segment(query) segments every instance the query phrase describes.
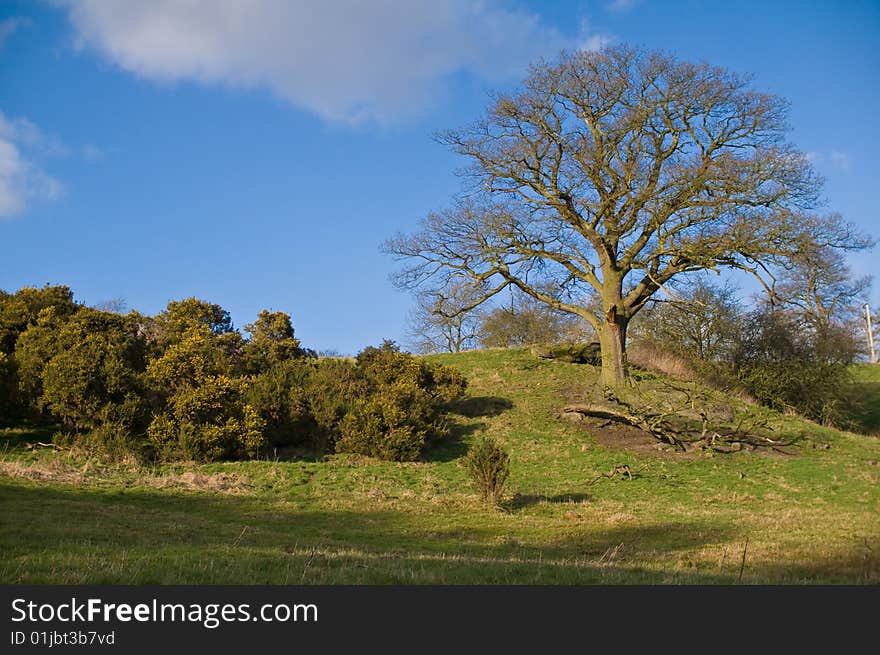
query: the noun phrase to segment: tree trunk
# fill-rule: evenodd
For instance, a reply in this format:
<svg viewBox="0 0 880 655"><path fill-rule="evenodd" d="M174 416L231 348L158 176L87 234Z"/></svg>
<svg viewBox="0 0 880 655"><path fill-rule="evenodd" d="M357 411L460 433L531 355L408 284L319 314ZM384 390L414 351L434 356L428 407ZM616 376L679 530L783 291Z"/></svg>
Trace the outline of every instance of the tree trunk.
<svg viewBox="0 0 880 655"><path fill-rule="evenodd" d="M621 385L626 380L626 335L627 323L619 314L609 313L598 333L601 350L602 365L601 372L602 385L614 387Z"/></svg>

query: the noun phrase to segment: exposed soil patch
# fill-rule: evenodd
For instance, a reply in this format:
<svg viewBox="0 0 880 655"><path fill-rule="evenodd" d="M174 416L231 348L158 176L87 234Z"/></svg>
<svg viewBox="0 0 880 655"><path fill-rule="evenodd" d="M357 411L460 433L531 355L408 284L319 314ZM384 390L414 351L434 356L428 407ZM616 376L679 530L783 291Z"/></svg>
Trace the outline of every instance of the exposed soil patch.
<svg viewBox="0 0 880 655"><path fill-rule="evenodd" d="M695 452L681 452L670 446L661 442L640 429L618 423L590 418L586 418L578 423L579 427L593 435L598 443L607 450L629 452L669 458L686 458L695 456Z"/></svg>

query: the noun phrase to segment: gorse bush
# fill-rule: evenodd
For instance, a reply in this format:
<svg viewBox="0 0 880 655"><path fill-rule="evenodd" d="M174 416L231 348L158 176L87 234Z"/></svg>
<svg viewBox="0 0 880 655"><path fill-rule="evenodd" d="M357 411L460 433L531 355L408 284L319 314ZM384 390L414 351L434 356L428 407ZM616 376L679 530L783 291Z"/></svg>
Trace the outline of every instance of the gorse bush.
<svg viewBox="0 0 880 655"><path fill-rule="evenodd" d="M498 504L502 499L504 487L510 473L509 456L496 440L488 437L481 437L469 448L465 458L465 464L472 482L479 493L483 501Z"/></svg>
<svg viewBox="0 0 880 655"><path fill-rule="evenodd" d="M202 379L197 386L187 387L178 390L171 396L167 408L155 415L147 430L147 434L150 444L163 459L188 459L206 461L225 459L243 459L255 457L265 443L264 431L265 423L256 410L242 399L247 381L220 375Z"/></svg>
<svg viewBox="0 0 880 655"><path fill-rule="evenodd" d="M336 452L349 452L398 461L414 460L418 458L426 446L447 436L448 430L444 415L445 406L463 395L466 388L466 381L455 369L439 365L434 365L400 351L396 345L386 341L380 348L369 347L360 353L355 362L366 394L358 399L340 423L340 436L335 445Z"/></svg>
<svg viewBox="0 0 880 655"><path fill-rule="evenodd" d="M246 394L248 401L266 422L268 439L273 446L300 446L328 452L361 454L389 460L404 461L418 459L427 446L446 436L448 432L444 415L446 405L463 394L466 386L463 378L455 369L431 364L399 350L393 343L387 342L378 348L368 347L353 361L342 359L297 359L274 366L254 379Z"/></svg>
<svg viewBox="0 0 880 655"><path fill-rule="evenodd" d="M245 400L260 416L265 424L264 432L268 445L273 447L302 446L319 448L322 442L317 438L318 430L317 423L312 414L312 408L308 393L308 381L313 370L312 362L304 360L289 360L275 365L252 379L245 393Z"/></svg>
<svg viewBox="0 0 880 655"><path fill-rule="evenodd" d="M320 359L299 344L287 313L263 311L247 328L248 338L234 328L229 314L221 306L195 298L173 301L154 318L133 312L124 315L76 304L68 287L46 287L42 289L25 288L14 294L0 292L0 409L3 417L26 413L36 420L60 424L65 443L117 459L128 457L204 461L252 458L287 447L322 452L348 452L396 460L417 460L427 445L446 435L445 406L464 392L465 380L451 368L429 364L401 351L391 342L365 350L355 359Z"/></svg>
<svg viewBox="0 0 880 655"><path fill-rule="evenodd" d="M355 405L340 423L340 436L336 443L336 451L366 455L388 460L401 461L415 460L419 457L429 440L436 440L446 435L445 423L439 418L431 397L411 380L401 380L356 401Z"/></svg>

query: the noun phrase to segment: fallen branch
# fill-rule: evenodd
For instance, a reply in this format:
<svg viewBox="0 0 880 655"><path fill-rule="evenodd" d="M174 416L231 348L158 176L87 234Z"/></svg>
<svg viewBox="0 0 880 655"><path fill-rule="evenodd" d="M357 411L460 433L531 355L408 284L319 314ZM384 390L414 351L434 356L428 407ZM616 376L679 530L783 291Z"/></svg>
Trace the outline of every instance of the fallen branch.
<svg viewBox="0 0 880 655"><path fill-rule="evenodd" d="M802 437L798 436L785 440L775 439L760 433L773 431L765 417L749 413L741 414L733 427L711 426L707 410L698 407L695 395L688 390L676 389L685 393L685 407L666 407L657 412L651 408L641 409L621 399L610 388L604 391L605 402L568 405L562 409L563 415L596 418L608 422L616 422L642 430L660 441L671 445L682 452L697 448L707 448L720 453L729 453L741 451L746 447L753 449L764 447L785 454L793 454L783 448L794 444ZM699 417L699 425L688 425L689 419L681 413L687 410Z"/></svg>
<svg viewBox="0 0 880 655"><path fill-rule="evenodd" d="M65 449L56 444L52 443L41 442L37 441L38 442L28 442L27 446L29 450L34 450L39 447L45 448L49 448L55 450L63 450Z"/></svg>
<svg viewBox="0 0 880 655"><path fill-rule="evenodd" d="M618 475L620 475L628 480L632 480L635 476L629 466L625 464L623 465L615 466L609 473L600 475L587 482L587 486L590 486L604 478L611 479Z"/></svg>

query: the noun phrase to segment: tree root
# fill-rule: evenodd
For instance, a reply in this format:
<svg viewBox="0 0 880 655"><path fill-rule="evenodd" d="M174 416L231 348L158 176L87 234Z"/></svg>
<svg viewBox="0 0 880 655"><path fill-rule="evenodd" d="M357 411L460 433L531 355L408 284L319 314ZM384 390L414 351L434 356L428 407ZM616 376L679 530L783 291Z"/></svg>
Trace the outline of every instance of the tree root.
<svg viewBox="0 0 880 655"><path fill-rule="evenodd" d="M772 430L764 417L743 414L735 426L729 427L711 427L706 410L697 411L696 399L688 392L687 403L692 411L698 413L702 425L696 428L678 427L683 422L687 422L680 412L682 408L670 408L662 412L644 411L621 399L611 389L605 389L605 403L575 404L562 408L563 415L576 414L618 423L636 428L682 452L697 449L709 449L721 453L739 452L744 449L768 448L784 454L793 454L784 448L798 442L799 436L786 440L777 440L760 433Z"/></svg>

